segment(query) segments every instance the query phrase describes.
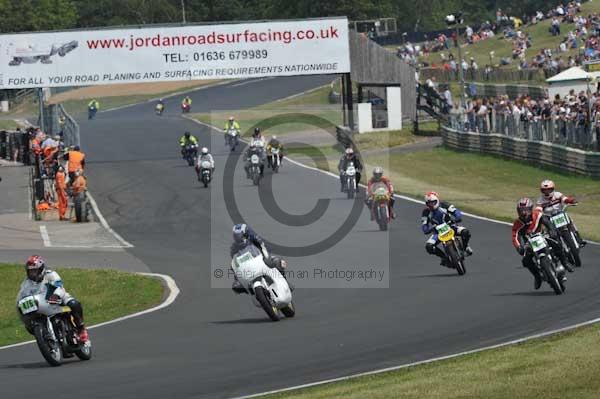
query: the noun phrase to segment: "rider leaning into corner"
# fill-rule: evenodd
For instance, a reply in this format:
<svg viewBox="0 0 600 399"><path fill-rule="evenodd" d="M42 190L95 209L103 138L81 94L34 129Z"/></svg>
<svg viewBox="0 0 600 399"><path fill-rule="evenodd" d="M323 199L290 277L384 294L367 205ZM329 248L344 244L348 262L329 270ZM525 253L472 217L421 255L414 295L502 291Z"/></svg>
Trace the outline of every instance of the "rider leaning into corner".
<svg viewBox="0 0 600 399"><path fill-rule="evenodd" d="M426 250L429 254L438 256L441 260L441 266L452 267L444 251L438 247L439 241L435 226L445 223L448 223L462 239L465 252L469 257L473 252L469 244L471 235L468 229L458 225L462 220L462 212L452 204L440 201L439 196L436 192L428 192L425 196L425 203L426 207L422 213L422 232L427 235L433 233L426 242Z"/></svg>
<svg viewBox="0 0 600 399"><path fill-rule="evenodd" d="M545 215L550 216L560 212L564 212L566 205L575 205L578 203L574 197L565 195L558 191L555 191L555 183L551 180L545 180L541 182L540 189L542 194L537 201L537 206L541 207ZM570 220L569 228L574 232L580 246L584 246L588 243L582 239L573 221Z"/></svg>
<svg viewBox="0 0 600 399"><path fill-rule="evenodd" d="M197 148L198 144L198 141L196 137L190 134L192 133L189 132L185 132L185 134L179 139L179 143L181 148L181 153L185 158L185 147L190 144L196 146Z"/></svg>
<svg viewBox="0 0 600 399"><path fill-rule="evenodd" d="M33 295L38 293L46 288L46 297L47 303L70 307L75 325L78 331L80 341L85 344L89 339L87 329L85 328L83 316L83 309L80 303L64 289L62 280L58 273L47 268L44 259L37 255L32 255L25 264L26 278L22 283L17 300L26 293Z"/></svg>
<svg viewBox="0 0 600 399"><path fill-rule="evenodd" d="M374 216L372 208L373 202L373 186L377 183L383 183L387 187L390 197L388 205L390 214L392 218L395 218L396 216L393 209L395 201L394 194L394 188L389 178L383 175L384 173L383 168L378 166L373 171L373 175L368 182L367 191L367 198L365 201L368 207L371 211L371 220L373 220Z"/></svg>
<svg viewBox="0 0 600 399"><path fill-rule="evenodd" d="M253 229L245 224L236 224L233 228L233 242L230 248L230 255L232 259L239 253L250 246L254 246L261 250L265 264L271 268L276 268L286 280L284 261L280 258L275 256L271 257L264 241ZM236 277L232 285L232 290L237 293L246 293L245 289L237 279ZM287 282L291 290L293 290L291 283Z"/></svg>
<svg viewBox="0 0 600 399"><path fill-rule="evenodd" d="M353 148L347 148L344 154L340 160L338 164L338 169L340 174L341 190L343 193L346 189L345 184L345 180L343 177L351 161L356 169L356 186L358 187L361 178L362 164L358 156L354 152Z"/></svg>
<svg viewBox="0 0 600 399"><path fill-rule="evenodd" d="M532 200L526 197L519 200L516 206L518 217L513 223L512 232L512 241L513 245L517 251L522 257L522 265L529 270L534 277L534 287L537 291L541 286L542 280L535 266L533 259L534 254L528 243L527 239L527 235L542 232L544 228L548 233L554 230L548 217L544 215L541 207L535 207ZM554 237L548 240L549 243L553 250L561 259L561 263L565 264L566 260L560 244ZM560 264L557 269L564 279L564 269Z"/></svg>

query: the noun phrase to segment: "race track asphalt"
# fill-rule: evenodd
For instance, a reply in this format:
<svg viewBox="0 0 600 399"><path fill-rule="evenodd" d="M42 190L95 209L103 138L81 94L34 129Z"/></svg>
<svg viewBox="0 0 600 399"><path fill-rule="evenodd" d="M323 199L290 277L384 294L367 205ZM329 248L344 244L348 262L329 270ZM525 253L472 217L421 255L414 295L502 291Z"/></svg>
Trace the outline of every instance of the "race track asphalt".
<svg viewBox="0 0 600 399"><path fill-rule="evenodd" d="M467 275L459 277L424 252L425 236L419 231L420 205L405 201L397 201L397 217L389 234L376 231L363 207L355 226L336 245L319 253L290 255L290 269L312 268L357 270L371 268L389 273L389 288L376 288L378 283L315 278L295 279L297 318L273 323L243 295L235 296L230 289L211 288L211 284L229 286L230 282L211 279L216 268L227 263L232 221L229 216L231 195L223 195L223 170L228 154L219 135L209 135L208 129L181 118L177 109L179 98L168 100L164 117L154 117L151 103L99 114L95 121L82 121L82 145L88 156L89 186L110 226L136 247L128 250L154 272L173 275L182 293L171 307L148 315L93 330L94 358L91 362L70 361L61 368L48 368L34 345L0 351L0 386L4 398L31 398L52 387L57 397L112 398L223 398L259 392L416 361L501 342L595 318L600 315L600 271L594 263L600 253L599 247L590 246L583 251L584 267L569 275L566 295L556 297L546 285L534 292L531 278L511 246L509 226L466 217L465 224L472 230L475 255L467 260ZM320 197L331 201L317 222L304 226L286 226L265 213L256 192L241 173L235 174L234 189L241 214L269 240L282 245L310 244L324 239L351 214L352 202L341 197L337 179L287 163L272 180L276 203L286 212L297 215L310 211ZM193 111L241 108L260 104L323 84L328 77L295 77L257 81L239 86L237 82L193 92ZM179 156L176 140L186 128L198 134L201 144L210 142L218 166L211 189L203 189ZM297 218L289 217L292 223L303 224Z"/></svg>

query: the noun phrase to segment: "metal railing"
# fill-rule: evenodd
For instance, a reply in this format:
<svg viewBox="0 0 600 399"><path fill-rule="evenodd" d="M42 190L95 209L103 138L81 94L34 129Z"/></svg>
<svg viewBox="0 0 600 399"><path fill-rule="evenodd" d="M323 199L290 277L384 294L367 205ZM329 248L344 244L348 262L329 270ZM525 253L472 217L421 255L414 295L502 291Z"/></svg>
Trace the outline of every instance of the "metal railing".
<svg viewBox="0 0 600 399"><path fill-rule="evenodd" d="M591 129L587 121L566 120L561 118L554 118L543 120L539 118L529 119L523 119L512 114L498 113L493 111L484 115L477 115L473 113L465 114L453 114L450 119L448 125L452 129L460 131L484 134L493 133L533 141L546 142L589 151L599 151L598 139L600 135L600 128Z"/></svg>
<svg viewBox="0 0 600 399"><path fill-rule="evenodd" d="M58 104L58 119L59 126L62 130L63 141L67 147L78 145L80 145L80 129L78 123L67 113L62 104Z"/></svg>
<svg viewBox="0 0 600 399"><path fill-rule="evenodd" d="M539 69L511 69L495 68L487 71L483 68L476 70L470 69L465 72L464 79L468 81L499 83L524 82L544 82L547 77L547 73L543 70ZM439 82L460 82L459 71L448 70L437 68L424 67L419 70L419 77L422 81L428 79L434 78Z"/></svg>

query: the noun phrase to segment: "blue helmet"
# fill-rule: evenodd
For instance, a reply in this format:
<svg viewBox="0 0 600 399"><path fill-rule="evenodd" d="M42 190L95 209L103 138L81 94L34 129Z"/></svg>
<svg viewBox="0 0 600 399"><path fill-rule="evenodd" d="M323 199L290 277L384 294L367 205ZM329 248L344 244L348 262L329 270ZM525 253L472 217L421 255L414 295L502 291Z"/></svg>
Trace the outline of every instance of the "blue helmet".
<svg viewBox="0 0 600 399"><path fill-rule="evenodd" d="M247 231L248 233L248 228L246 224L235 224L233 228L233 236L234 242L239 243L243 243L246 241Z"/></svg>

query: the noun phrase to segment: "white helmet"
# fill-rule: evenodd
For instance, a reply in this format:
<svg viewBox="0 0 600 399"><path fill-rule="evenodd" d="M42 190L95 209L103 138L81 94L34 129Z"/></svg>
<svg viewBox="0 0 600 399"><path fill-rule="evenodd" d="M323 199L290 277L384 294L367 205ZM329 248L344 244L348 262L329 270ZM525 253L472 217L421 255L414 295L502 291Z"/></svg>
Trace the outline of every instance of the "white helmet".
<svg viewBox="0 0 600 399"><path fill-rule="evenodd" d="M432 191L425 194L425 203L430 210L436 210L439 206L440 202L438 193Z"/></svg>
<svg viewBox="0 0 600 399"><path fill-rule="evenodd" d="M277 140L277 136L275 135L273 135L272 138L272 140Z"/></svg>
<svg viewBox="0 0 600 399"><path fill-rule="evenodd" d="M201 153L204 155L208 154L208 149L207 147L204 147L201 149Z"/></svg>

